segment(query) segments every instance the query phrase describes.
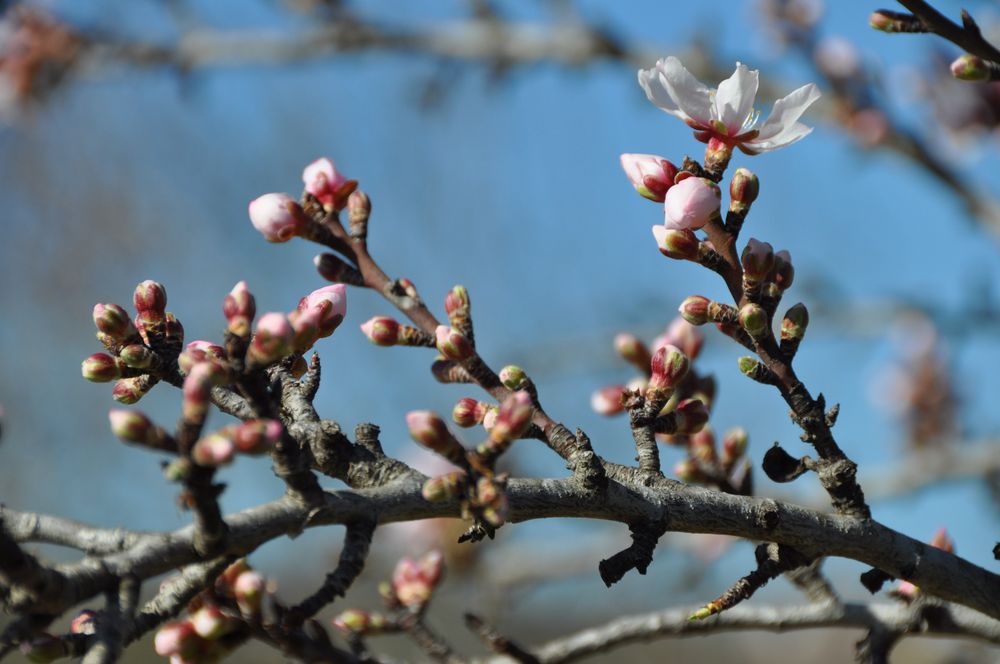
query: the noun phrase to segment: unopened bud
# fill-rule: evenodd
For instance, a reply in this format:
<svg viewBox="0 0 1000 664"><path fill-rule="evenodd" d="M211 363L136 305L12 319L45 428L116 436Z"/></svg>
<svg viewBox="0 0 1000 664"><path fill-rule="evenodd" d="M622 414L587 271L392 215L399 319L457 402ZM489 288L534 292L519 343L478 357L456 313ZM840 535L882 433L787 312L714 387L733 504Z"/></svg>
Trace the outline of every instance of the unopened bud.
<svg viewBox="0 0 1000 664"><path fill-rule="evenodd" d="M659 391L672 391L687 374L690 366L690 360L681 350L671 344L666 344L657 349L652 356L650 365L651 373L648 388Z"/></svg>
<svg viewBox="0 0 1000 664"><path fill-rule="evenodd" d="M116 304L96 304L93 310L93 320L99 331L107 335L116 341L123 341L137 336L137 331L128 313L120 306Z"/></svg>
<svg viewBox="0 0 1000 664"><path fill-rule="evenodd" d="M147 280L142 282L135 288L133 301L135 308L140 317L150 320L161 320L165 317L167 300L166 290L163 285L151 280Z"/></svg>
<svg viewBox="0 0 1000 664"><path fill-rule="evenodd" d="M488 409L488 405L473 398L462 398L456 404L452 412L452 418L455 423L464 428L469 428L481 423Z"/></svg>
<svg viewBox="0 0 1000 664"><path fill-rule="evenodd" d="M695 260L699 257L700 241L690 229L668 229L662 225L656 225L651 228L660 252L667 257L679 260Z"/></svg>
<svg viewBox="0 0 1000 664"><path fill-rule="evenodd" d="M708 467L712 467L717 462L716 443L714 434L709 426L705 426L699 431L689 436L688 441L688 447L691 457L695 459L702 465Z"/></svg>
<svg viewBox="0 0 1000 664"><path fill-rule="evenodd" d="M674 184L674 179L678 170L674 164L660 156L645 154L622 154L619 160L631 184L640 195L655 202L663 202L667 192Z"/></svg>
<svg viewBox="0 0 1000 664"><path fill-rule="evenodd" d="M155 358L154 352L149 348L141 344L131 344L126 346L120 351L119 356L124 363L129 367L135 369L147 369L153 365Z"/></svg>
<svg viewBox="0 0 1000 664"><path fill-rule="evenodd" d="M791 287L794 277L794 269L789 250L782 250L775 253L774 258L774 265L769 279L782 291L784 291Z"/></svg>
<svg viewBox="0 0 1000 664"><path fill-rule="evenodd" d="M81 372L83 377L87 380L93 382L109 382L120 377L126 366L120 359L104 353L95 353L84 360L81 366Z"/></svg>
<svg viewBox="0 0 1000 664"><path fill-rule="evenodd" d="M804 304L798 302L786 312L782 321L780 336L782 342L797 342L803 340L809 321L808 311Z"/></svg>
<svg viewBox="0 0 1000 664"><path fill-rule="evenodd" d="M466 337L448 326L440 325L435 329L435 338L438 351L447 359L458 362L471 358L475 351L470 342Z"/></svg>
<svg viewBox="0 0 1000 664"><path fill-rule="evenodd" d="M191 457L195 463L204 466L214 467L229 464L233 459L236 452L236 447L231 436L223 432L215 432L199 439L192 448Z"/></svg>
<svg viewBox="0 0 1000 664"><path fill-rule="evenodd" d="M777 380L773 372L755 358L748 356L743 356L738 359L738 365L740 372L755 381L765 384L776 384Z"/></svg>
<svg viewBox="0 0 1000 664"><path fill-rule="evenodd" d="M954 553L955 549L954 543L948 534L945 528L942 527L937 530L930 542L931 546L941 549L949 553Z"/></svg>
<svg viewBox="0 0 1000 664"><path fill-rule="evenodd" d="M958 79L968 81L985 81L990 79L990 71L985 61L977 56L969 54L964 54L951 63L950 69L953 76Z"/></svg>
<svg viewBox="0 0 1000 664"><path fill-rule="evenodd" d="M215 640L230 632L236 623L223 614L218 606L211 604L207 604L196 611L188 618L198 635L207 640Z"/></svg>
<svg viewBox="0 0 1000 664"><path fill-rule="evenodd" d="M740 308L739 315L740 322L744 330L754 339L759 339L765 336L768 330L768 319L767 312L759 305L753 303L749 303Z"/></svg>
<svg viewBox="0 0 1000 664"><path fill-rule="evenodd" d="M761 282L767 277L774 264L774 254L773 247L768 243L751 238L742 253L741 258L745 279L753 283Z"/></svg>
<svg viewBox="0 0 1000 664"><path fill-rule="evenodd" d="M690 296L683 301L679 307L680 314L688 323L698 326L705 324L708 320L708 308L712 301L702 296Z"/></svg>
<svg viewBox="0 0 1000 664"><path fill-rule="evenodd" d="M341 283L359 286L364 286L364 278L358 270L344 261L344 260L332 253L323 253L315 256L313 260L315 266L319 274L325 279L334 283Z"/></svg>
<svg viewBox="0 0 1000 664"><path fill-rule="evenodd" d="M376 316L361 325L360 328L367 338L376 345L383 346L392 346L397 345L400 328L400 324L393 318L381 316Z"/></svg>
<svg viewBox="0 0 1000 664"><path fill-rule="evenodd" d="M461 285L455 285L445 298L445 311L451 321L456 317L463 318L468 316L470 312L470 299L467 289Z"/></svg>
<svg viewBox="0 0 1000 664"><path fill-rule="evenodd" d="M450 460L464 460L464 449L449 431L445 422L440 416L431 411L412 411L406 415L407 427L412 438L429 449Z"/></svg>
<svg viewBox="0 0 1000 664"><path fill-rule="evenodd" d="M507 397L499 408L496 421L489 433L492 440L498 443L505 443L519 438L531 424L531 418L534 410L531 398L527 391L520 390Z"/></svg>
<svg viewBox="0 0 1000 664"><path fill-rule="evenodd" d="M202 362L193 366L185 378L182 388L183 401L182 406L182 412L185 420L192 423L202 421L207 414L211 391L212 387L222 384L225 378L224 372L216 365L210 362Z"/></svg>
<svg viewBox="0 0 1000 664"><path fill-rule="evenodd" d="M143 412L132 410L113 409L108 412L112 433L122 441L141 444L156 448L164 446L169 440L169 436L165 430L155 424Z"/></svg>
<svg viewBox="0 0 1000 664"><path fill-rule="evenodd" d="M512 390L518 390L528 381L528 377L522 368L516 365L507 365L500 371L499 376L501 383L506 387Z"/></svg>
<svg viewBox="0 0 1000 664"><path fill-rule="evenodd" d="M131 405L137 403L153 386L157 380L148 375L127 378L123 378L117 381L112 392L112 398L118 402L127 405Z"/></svg>
<svg viewBox="0 0 1000 664"><path fill-rule="evenodd" d="M679 230L683 229L698 230L711 220L719 218L720 200L720 190L716 182L700 177L689 177L674 185L667 192L664 200L665 228Z"/></svg>
<svg viewBox="0 0 1000 664"><path fill-rule="evenodd" d="M276 362L293 351L294 331L286 316L280 313L272 312L263 315L257 322L255 333L247 352L247 360L249 364L259 366L266 366Z"/></svg>
<svg viewBox="0 0 1000 664"><path fill-rule="evenodd" d="M71 621L70 630L71 634L80 634L91 635L96 632L96 622L97 613L89 609L84 609Z"/></svg>
<svg viewBox="0 0 1000 664"><path fill-rule="evenodd" d="M369 634L384 628L387 623L384 617L379 614L371 614L365 611L357 609L349 609L337 615L332 622L335 628L345 633L352 633L360 635L364 635Z"/></svg>
<svg viewBox="0 0 1000 664"><path fill-rule="evenodd" d="M200 649L201 641L190 621L186 620L179 620L162 625L155 636L154 643L155 652L159 655L166 657L176 656L185 659L193 655Z"/></svg>
<svg viewBox="0 0 1000 664"><path fill-rule="evenodd" d="M267 193L249 202L248 213L253 226L270 242L277 243L286 242L297 235L311 222L298 203L290 195L283 193Z"/></svg>
<svg viewBox="0 0 1000 664"><path fill-rule="evenodd" d="M371 211L371 202L369 197L364 191L354 191L349 196L347 200L348 220L351 227L367 224Z"/></svg>
<svg viewBox="0 0 1000 664"><path fill-rule="evenodd" d="M280 441L283 431L283 426L279 421L270 419L248 420L237 426L233 434L233 441L237 449L243 454L256 455L267 453Z"/></svg>
<svg viewBox="0 0 1000 664"><path fill-rule="evenodd" d="M920 33L928 31L920 19L914 15L886 10L878 10L869 15L869 25L874 29L888 33Z"/></svg>
<svg viewBox="0 0 1000 664"><path fill-rule="evenodd" d="M354 192L358 184L357 180L351 180L339 172L329 158L321 157L305 167L302 176L306 192L315 197L327 212L343 210L352 192Z"/></svg>
<svg viewBox="0 0 1000 664"><path fill-rule="evenodd" d="M251 328L251 324L256 314L256 305L254 296L250 293L246 281L239 281L224 299L223 306L223 311L228 323L228 330L237 336L242 337L248 336Z"/></svg>
<svg viewBox="0 0 1000 664"><path fill-rule="evenodd" d="M722 445L721 461L726 469L732 468L736 461L745 454L748 444L748 435L745 429L741 427L737 427L727 431L723 438Z"/></svg>
<svg viewBox="0 0 1000 664"><path fill-rule="evenodd" d="M590 400L591 408L600 415L609 416L624 412L624 407L622 403L622 398L627 387L623 385L610 385L597 390L593 393Z"/></svg>
<svg viewBox="0 0 1000 664"><path fill-rule="evenodd" d="M673 469L674 474L679 480L689 483L698 483L707 481L707 477L694 459L687 458L678 462Z"/></svg>
<svg viewBox="0 0 1000 664"><path fill-rule="evenodd" d="M649 349L636 335L629 333L620 333L614 337L613 345L615 349L621 357L630 363L644 371L647 369L651 360L651 354Z"/></svg>
<svg viewBox="0 0 1000 664"><path fill-rule="evenodd" d="M466 473L462 471L456 471L428 479L424 484L422 490L422 494L425 500L429 502L442 502L459 497L465 490L468 480Z"/></svg>
<svg viewBox="0 0 1000 664"><path fill-rule="evenodd" d="M709 418L709 414L705 405L702 401L695 399L685 399L677 404L674 410L676 425L676 433L683 434L690 434L695 433L701 430L707 422Z"/></svg>
<svg viewBox="0 0 1000 664"><path fill-rule="evenodd" d="M737 168L730 183L730 209L737 212L745 213L750 206L757 198L759 193L759 182L758 177L746 168Z"/></svg>
<svg viewBox="0 0 1000 664"><path fill-rule="evenodd" d="M256 571L248 570L238 575L233 585L233 593L242 615L249 617L257 615L260 611L262 601L266 586L266 582L263 576Z"/></svg>

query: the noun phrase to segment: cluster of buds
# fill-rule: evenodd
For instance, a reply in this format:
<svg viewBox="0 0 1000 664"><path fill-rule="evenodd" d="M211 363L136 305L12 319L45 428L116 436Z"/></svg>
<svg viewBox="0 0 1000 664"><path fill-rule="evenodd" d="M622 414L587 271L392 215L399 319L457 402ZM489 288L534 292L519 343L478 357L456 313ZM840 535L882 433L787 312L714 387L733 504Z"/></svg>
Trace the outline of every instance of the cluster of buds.
<svg viewBox="0 0 1000 664"><path fill-rule="evenodd" d="M267 592L265 579L259 573L249 568L245 560L239 560L224 571L212 588L197 595L187 606L187 614L184 618L166 623L159 628L154 639L154 649L157 654L169 658L172 664L194 663L218 661L244 640L240 632L247 621L259 622L263 598ZM173 579L166 579L163 584L173 583Z"/></svg>
<svg viewBox="0 0 1000 664"><path fill-rule="evenodd" d="M519 390L505 399L498 409L487 411L483 423L489 434L489 439L476 448L476 453L484 464L491 466L497 457L505 451L511 443L521 437L530 426L534 408L531 397L527 391Z"/></svg>
<svg viewBox="0 0 1000 664"><path fill-rule="evenodd" d="M191 457L194 462L203 466L216 467L230 463L237 453L256 456L268 453L278 442L283 434L283 427L277 420L261 419L247 421L237 425L230 425L200 438L191 448Z"/></svg>
<svg viewBox="0 0 1000 664"><path fill-rule="evenodd" d="M930 541L930 545L934 547L950 553L955 553L955 546L953 541L948 534L944 527L938 529ZM918 596L920 591L917 586L908 581L901 581L891 594L907 602L913 601Z"/></svg>
<svg viewBox="0 0 1000 664"><path fill-rule="evenodd" d="M179 353L183 343L183 328L178 320L165 309L167 301L165 288L159 283L148 280L136 286L133 299L137 314L132 320L124 308L116 304L96 304L93 310L93 319L98 331L96 336L108 352L92 354L82 362L81 371L84 378L93 382L116 382L112 393L115 400L127 404L136 403L157 383L159 372L172 363Z"/></svg>
<svg viewBox="0 0 1000 664"><path fill-rule="evenodd" d="M746 454L748 439L747 432L741 427L734 428L726 432L722 439L721 450L718 449L715 433L707 426L686 438L686 456L674 466L674 473L681 481L708 485L730 493L749 495L752 490L752 465Z"/></svg>

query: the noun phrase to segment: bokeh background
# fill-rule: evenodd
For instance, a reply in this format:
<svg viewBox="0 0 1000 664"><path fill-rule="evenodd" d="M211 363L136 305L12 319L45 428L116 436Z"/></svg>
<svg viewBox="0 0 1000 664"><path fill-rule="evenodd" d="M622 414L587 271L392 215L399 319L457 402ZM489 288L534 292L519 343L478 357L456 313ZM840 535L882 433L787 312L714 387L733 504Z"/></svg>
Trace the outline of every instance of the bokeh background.
<svg viewBox="0 0 1000 664"><path fill-rule="evenodd" d="M436 307L457 282L471 291L480 352L496 367L517 362L536 380L548 413L588 432L600 454L625 463L635 455L626 421L592 413L589 394L602 385L632 377L610 344L625 329L653 338L688 294L724 297L722 282L703 269L662 258L649 232L662 210L634 194L617 163L620 152L654 152L676 161L702 152L684 125L650 105L635 81L635 64L616 57L502 61L455 58L416 47L282 53L272 45L294 41L350 10L361 22L395 32L460 31L477 15L547 36L567 26L599 29L636 53L696 54L729 72L737 59L762 72L780 93L820 80L825 104L804 118L817 129L802 142L773 154L733 159L759 174L762 192L743 232L791 251L797 279L785 302L805 301L814 318L795 365L810 389L843 406L836 434L873 494L891 485L893 472L928 448L956 456L990 443L1000 426L996 296L1000 248L990 201L1000 193L992 94L939 77L956 51L928 36L886 36L867 27L870 2L797 2L804 30L820 40L803 47L761 2L697 3L512 0L500 2L370 0L348 3L200 0L53 1L28 3L97 43L176 49L198 36L210 44L235 36L251 47L230 57L191 63L136 62L135 49L99 49L26 93L6 82L0 131L0 304L0 401L4 409L0 464L0 501L109 526L170 530L188 523L154 455L121 446L107 429L110 387L82 381L78 362L98 349L89 315L94 302L129 303L134 285L147 277L163 282L188 339L221 339L223 297L238 280L247 279L261 310L290 311L301 296L323 284L310 260L319 248L302 241L270 246L249 226L246 202L267 191L300 192L302 166L325 154L374 200L369 247L391 275L409 277ZM633 574L608 591L595 573L597 562L628 543L624 526L555 520L502 529L498 540L451 552L454 568L430 621L469 654L481 648L459 623L462 610L476 610L523 643L536 643L628 612L704 604L753 566L751 544L680 535L665 537L646 578ZM372 347L356 327L372 315L393 313L374 293L351 291L346 324L317 347L325 364L319 411L349 430L358 422L376 422L388 452L433 470L406 434L403 413L416 408L449 412L456 398L477 392L433 382L426 351ZM990 569L1000 521L989 475L976 474L877 499L875 518L920 539L946 525L961 555ZM857 631L776 635L748 634L659 642L615 651L607 661L767 661L793 647L800 662L849 662ZM778 394L740 376L735 364L742 350L711 329L699 366L720 382L713 427L745 426L756 461L773 441L801 450ZM266 545L251 558L292 599L318 584L339 552L341 531L332 527ZM401 553L419 554L434 544L440 524L385 527L364 578L338 607L378 607L374 586ZM222 472L226 512L274 499L283 490L262 459L242 459ZM995 662L1000 652L972 643L908 640L895 651L899 661ZM808 54L814 45L827 64L864 69L870 108L843 106ZM887 148L889 131L907 131L976 196L976 211L916 160ZM515 473L562 477L562 462L542 446L527 440L513 452ZM757 493L823 505L813 478L776 486L757 470ZM161 386L143 400L142 407L164 424L177 419L179 392ZM865 598L857 564L832 560L826 568L846 598ZM804 601L781 579L751 600L759 603ZM986 28L1000 17L993 3L964 2ZM373 647L420 659L402 640L386 639ZM276 653L248 648L234 656L241 661L275 661ZM132 647L124 661L154 660L149 644ZM956 16L959 3L940 1L937 7ZM669 465L680 453L661 450Z"/></svg>

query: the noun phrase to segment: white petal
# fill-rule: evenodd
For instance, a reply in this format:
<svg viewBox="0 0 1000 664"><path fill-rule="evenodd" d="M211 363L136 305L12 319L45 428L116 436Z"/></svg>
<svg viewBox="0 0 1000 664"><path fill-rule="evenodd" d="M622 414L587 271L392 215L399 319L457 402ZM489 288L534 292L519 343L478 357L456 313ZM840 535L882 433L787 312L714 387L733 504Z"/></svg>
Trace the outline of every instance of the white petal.
<svg viewBox="0 0 1000 664"><path fill-rule="evenodd" d="M751 141L745 142L743 145L751 151L755 153L772 151L792 144L803 138L807 135L814 129L796 121L792 126L786 128L778 134L762 141L759 137Z"/></svg>
<svg viewBox="0 0 1000 664"><path fill-rule="evenodd" d="M681 112L668 93L658 68L654 67L649 69L640 69L638 72L638 82L645 92L647 97L651 102L662 110L686 120L688 117ZM659 65L661 61L656 64Z"/></svg>
<svg viewBox="0 0 1000 664"><path fill-rule="evenodd" d="M716 115L726 127L729 135L739 134L746 119L752 111L758 87L758 70L751 71L743 64L738 62L736 69L730 77L720 83L715 98L715 105Z"/></svg>
<svg viewBox="0 0 1000 664"><path fill-rule="evenodd" d="M707 126L711 123L711 91L687 70L676 57L671 56L666 59L658 62L657 67L661 74L667 92L678 109L697 123Z"/></svg>
<svg viewBox="0 0 1000 664"><path fill-rule="evenodd" d="M799 88L783 98L776 101L770 115L762 126L756 140L765 141L774 138L795 124L807 108L820 97L820 92L814 84L810 83Z"/></svg>

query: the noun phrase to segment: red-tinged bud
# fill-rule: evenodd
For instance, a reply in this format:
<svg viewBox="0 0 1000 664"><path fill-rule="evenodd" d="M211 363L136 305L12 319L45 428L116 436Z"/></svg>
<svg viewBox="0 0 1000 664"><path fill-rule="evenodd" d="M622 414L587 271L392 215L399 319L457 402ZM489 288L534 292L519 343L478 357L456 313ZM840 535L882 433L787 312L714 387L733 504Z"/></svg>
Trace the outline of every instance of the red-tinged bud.
<svg viewBox="0 0 1000 664"><path fill-rule="evenodd" d="M269 366L294 351L294 331L287 317L280 313L272 312L263 315L258 321L255 329L255 333L247 352L247 363L253 366Z"/></svg>
<svg viewBox="0 0 1000 664"><path fill-rule="evenodd" d="M187 659L193 657L201 650L203 642L196 632L191 622L187 620L179 620L162 625L155 636L154 643L155 652L161 656L170 657L176 656L182 659Z"/></svg>
<svg viewBox="0 0 1000 664"><path fill-rule="evenodd" d="M705 178L689 177L677 183L667 191L664 201L665 222L664 226L668 229L680 230L684 229L697 230L701 228L713 219L718 219L720 215L720 189L716 183Z"/></svg>
<svg viewBox="0 0 1000 664"><path fill-rule="evenodd" d="M104 353L95 353L84 360L81 366L81 372L83 377L87 380L93 382L108 382L121 377L122 373L126 368L125 363L118 358L109 355Z"/></svg>
<svg viewBox="0 0 1000 664"><path fill-rule="evenodd" d="M780 336L782 342L800 342L804 337L809 321L808 311L804 304L798 302L786 312L782 322Z"/></svg>
<svg viewBox="0 0 1000 664"><path fill-rule="evenodd" d="M293 346L296 353L303 353L309 350L320 337L321 310L295 310L289 314L288 319L294 334Z"/></svg>
<svg viewBox="0 0 1000 664"><path fill-rule="evenodd" d="M146 280L136 286L133 300L135 308L140 317L149 320L162 320L166 315L167 294L164 286L152 280Z"/></svg>
<svg viewBox="0 0 1000 664"><path fill-rule="evenodd" d="M452 414L453 421L458 425L464 428L469 428L481 423L488 409L488 404L483 403L471 398L463 398L458 401L453 409Z"/></svg>
<svg viewBox="0 0 1000 664"><path fill-rule="evenodd" d="M774 266L769 277L782 292L791 287L794 277L794 269L789 251L783 250L775 253L774 260Z"/></svg>
<svg viewBox="0 0 1000 664"><path fill-rule="evenodd" d="M733 146L713 135L707 142L705 153L705 168L707 171L721 175L725 170L731 158ZM724 131L724 125L719 121L715 121L716 126Z"/></svg>
<svg viewBox="0 0 1000 664"><path fill-rule="evenodd" d="M354 191L349 196L347 200L347 205L349 225L353 227L367 224L372 209L370 198L364 191Z"/></svg>
<svg viewBox="0 0 1000 664"><path fill-rule="evenodd" d="M224 615L218 606L211 604L206 604L194 612L189 619L198 635L207 640L215 640L229 632L236 626L236 622Z"/></svg>
<svg viewBox="0 0 1000 664"><path fill-rule="evenodd" d="M370 319L359 327L369 340L376 345L381 346L393 346L397 344L401 325L393 318L381 316L377 316Z"/></svg>
<svg viewBox="0 0 1000 664"><path fill-rule="evenodd" d="M694 459L687 458L680 461L674 466L673 471L675 475L679 480L690 483L704 483L708 478Z"/></svg>
<svg viewBox="0 0 1000 664"><path fill-rule="evenodd" d="M481 507L482 518L494 527L500 527L505 521L509 506L506 493L500 485L493 479L484 476L479 478L476 485L476 498Z"/></svg>
<svg viewBox="0 0 1000 664"><path fill-rule="evenodd" d="M667 329L664 337L658 338L654 344L654 349L662 345L671 344L677 347L692 361L697 358L704 344L705 337L701 331L682 317L677 317L671 323Z"/></svg>
<svg viewBox="0 0 1000 664"><path fill-rule="evenodd" d="M45 663L51 662L69 655L69 650L67 642L51 634L43 634L32 637L30 641L25 642L20 645L20 651L30 662Z"/></svg>
<svg viewBox="0 0 1000 664"><path fill-rule="evenodd" d="M250 202L248 209L248 214L253 225L269 242L276 243L286 242L300 233L311 221L298 203L289 195L282 193L267 193Z"/></svg>
<svg viewBox="0 0 1000 664"><path fill-rule="evenodd" d="M340 631L346 634L355 634L362 635L369 634L376 630L374 625L380 625L384 628L385 620L383 616L380 620L373 620L374 615L362 610L356 609L349 609L337 615L332 621L333 626Z"/></svg>
<svg viewBox="0 0 1000 664"><path fill-rule="evenodd" d="M668 229L662 225L654 225L652 231L658 248L661 253L669 258L681 260L697 260L700 249L700 241L690 229Z"/></svg>
<svg viewBox="0 0 1000 664"><path fill-rule="evenodd" d="M676 425L676 433L683 434L692 434L698 432L704 427L708 420L709 414L705 405L702 401L695 399L687 399L678 403L674 410Z"/></svg>
<svg viewBox="0 0 1000 664"><path fill-rule="evenodd" d="M266 587L266 581L260 573L250 570L242 573L238 576L233 584L233 593L242 616L249 617L259 614Z"/></svg>
<svg viewBox="0 0 1000 664"><path fill-rule="evenodd" d="M667 192L674 184L674 179L678 170L674 164L660 156L645 154L621 154L620 159L622 167L635 190L644 197L655 202L663 202Z"/></svg>
<svg viewBox="0 0 1000 664"><path fill-rule="evenodd" d="M234 459L236 448L231 433L223 431L213 433L198 440L192 448L191 457L196 463L202 466L215 467L228 464Z"/></svg>
<svg viewBox="0 0 1000 664"><path fill-rule="evenodd" d="M182 409L184 419L189 422L202 421L207 413L212 387L219 385L224 381L225 375L221 368L210 362L203 362L194 365L188 373L183 384L182 391L183 398Z"/></svg>
<svg viewBox="0 0 1000 664"><path fill-rule="evenodd" d="M224 299L223 306L223 312L228 324L228 330L233 334L240 337L245 337L249 335L253 319L256 314L256 304L254 296L250 293L246 281L239 281Z"/></svg>
<svg viewBox="0 0 1000 664"><path fill-rule="evenodd" d="M509 389L514 390L521 389L528 381L528 377L522 368L516 365L506 365L499 373L499 377L502 384Z"/></svg>
<svg viewBox="0 0 1000 664"><path fill-rule="evenodd" d="M455 285L445 298L445 309L449 319L456 317L466 317L469 315L471 306L468 291L463 285Z"/></svg>
<svg viewBox="0 0 1000 664"><path fill-rule="evenodd" d="M764 337L768 330L768 316L764 308L759 305L752 303L748 303L741 308L739 312L739 317L741 325L746 332L754 339L759 339Z"/></svg>
<svg viewBox="0 0 1000 664"><path fill-rule="evenodd" d="M305 312L315 312L319 318L319 337L324 338L330 336L340 324L346 315L346 287L342 284L335 284L315 290L300 300L296 311Z"/></svg>
<svg viewBox="0 0 1000 664"><path fill-rule="evenodd" d="M768 243L751 238L741 254L741 261L744 271L744 278L752 283L759 283L767 277L774 265L774 254L773 247Z"/></svg>
<svg viewBox="0 0 1000 664"><path fill-rule="evenodd" d="M240 558L230 565L216 578L215 587L215 591L229 597L233 595L233 587L238 577L242 574L252 569L249 564L246 558Z"/></svg>
<svg viewBox="0 0 1000 664"><path fill-rule="evenodd" d="M679 307L680 314L688 323L698 326L705 324L708 320L708 308L712 301L702 296L690 296L683 301Z"/></svg>
<svg viewBox="0 0 1000 664"><path fill-rule="evenodd" d="M514 393L505 399L500 406L495 424L490 431L490 438L494 441L500 443L511 441L520 437L531 424L531 418L534 410L531 398L528 392L521 390Z"/></svg>
<svg viewBox="0 0 1000 664"><path fill-rule="evenodd" d="M710 427L704 426L701 430L693 434L688 437L688 449L691 457L695 459L703 465L709 467L713 466L717 462L716 443L714 434Z"/></svg>
<svg viewBox="0 0 1000 664"><path fill-rule="evenodd" d="M470 341L463 335L448 326L440 325L435 329L435 336L436 346L439 352L447 359L457 362L461 362L470 358L475 352Z"/></svg>
<svg viewBox="0 0 1000 664"><path fill-rule="evenodd" d="M149 348L141 344L131 344L126 346L120 351L119 356L124 363L129 367L135 369L147 369L154 364L155 356L154 352Z"/></svg>
<svg viewBox="0 0 1000 664"><path fill-rule="evenodd" d="M737 168L730 183L730 209L737 212L746 214L746 212L759 195L759 181L756 175L745 168Z"/></svg>
<svg viewBox="0 0 1000 664"><path fill-rule="evenodd" d="M437 550L432 550L424 555L419 562L422 578L434 588L440 583L444 572L445 564L445 558L441 551Z"/></svg>
<svg viewBox="0 0 1000 664"><path fill-rule="evenodd" d="M954 543L948 534L945 528L942 527L937 530L930 542L931 546L941 549L949 553L955 553L955 548Z"/></svg>
<svg viewBox="0 0 1000 664"><path fill-rule="evenodd" d="M397 564L392 577L393 589L400 604L413 610L417 610L424 606L430 598L433 590L433 584L426 579L419 563L409 558L404 557Z"/></svg>
<svg viewBox="0 0 1000 664"><path fill-rule="evenodd" d="M651 354L649 349L636 335L623 332L616 335L613 342L614 347L621 357L632 364L644 370L648 366L651 359Z"/></svg>
<svg viewBox="0 0 1000 664"><path fill-rule="evenodd" d="M351 194L357 187L358 181L349 179L338 171L330 159L322 157L309 164L303 171L302 178L307 192L316 198L327 212L343 210Z"/></svg>
<svg viewBox="0 0 1000 664"><path fill-rule="evenodd" d="M463 494L468 482L467 474L463 471L455 471L446 474L428 479L422 487L422 496L429 502L443 502L457 498Z"/></svg>
<svg viewBox="0 0 1000 664"><path fill-rule="evenodd" d="M96 621L97 613L89 609L83 609L72 621L70 627L70 633L76 634L93 635L96 631Z"/></svg>
<svg viewBox="0 0 1000 664"><path fill-rule="evenodd" d="M653 390L669 392L673 390L687 374L690 367L690 360L679 348L668 344L659 348L653 353L650 364L651 374L648 387Z"/></svg>
<svg viewBox="0 0 1000 664"><path fill-rule="evenodd" d="M248 420L237 426L233 435L233 441L238 451L245 454L256 455L268 453L277 443L281 438L283 431L282 425L279 421L270 419Z"/></svg>
<svg viewBox="0 0 1000 664"><path fill-rule="evenodd" d="M964 54L951 63L950 68L952 75L958 79L968 81L985 81L990 79L990 71L985 61L981 58L977 56L969 54Z"/></svg>
<svg viewBox="0 0 1000 664"><path fill-rule="evenodd" d="M195 364L202 362L210 362L218 365L222 368L227 368L228 364L228 358L224 348L211 342L203 340L196 340L189 343L184 351L178 357L178 363L179 367L183 373L187 374Z"/></svg>
<svg viewBox="0 0 1000 664"><path fill-rule="evenodd" d="M156 425L142 412L133 410L111 409L108 414L113 434L124 442L137 443L156 448L160 448L167 444L170 439L169 435L163 428Z"/></svg>
<svg viewBox="0 0 1000 664"><path fill-rule="evenodd" d="M350 265L339 257L330 253L323 253L315 256L313 260L315 266L319 274L325 279L334 283L340 283L358 286L364 286L364 279L360 272L354 267Z"/></svg>
<svg viewBox="0 0 1000 664"><path fill-rule="evenodd" d="M745 429L741 427L737 427L727 431L723 438L721 458L724 467L728 469L732 468L737 460L744 456L746 452L748 444L748 435Z"/></svg>
<svg viewBox="0 0 1000 664"><path fill-rule="evenodd" d="M407 425L411 436L414 440L435 452L448 459L464 457L464 450L460 444L449 431L443 419L433 411L412 411L406 415Z"/></svg>
<svg viewBox="0 0 1000 664"><path fill-rule="evenodd" d="M96 304L93 310L93 319L98 330L116 341L123 341L137 336L137 331L128 313L120 306L116 304Z"/></svg>
<svg viewBox="0 0 1000 664"><path fill-rule="evenodd" d="M626 386L622 385L609 385L597 390L592 394L590 403L593 410L600 415L608 416L615 415L624 411L624 407L622 403L622 398L626 390Z"/></svg>

